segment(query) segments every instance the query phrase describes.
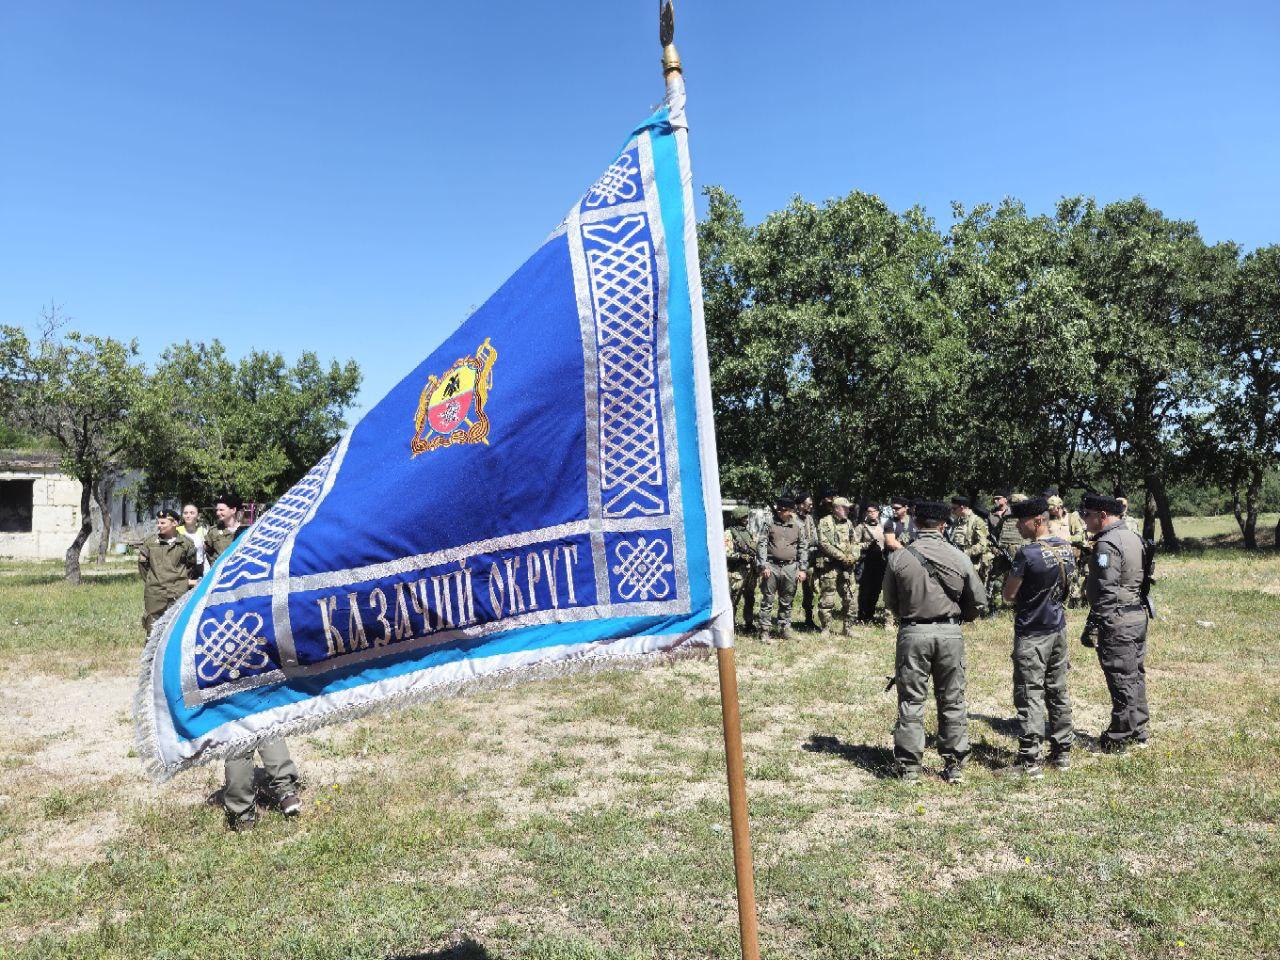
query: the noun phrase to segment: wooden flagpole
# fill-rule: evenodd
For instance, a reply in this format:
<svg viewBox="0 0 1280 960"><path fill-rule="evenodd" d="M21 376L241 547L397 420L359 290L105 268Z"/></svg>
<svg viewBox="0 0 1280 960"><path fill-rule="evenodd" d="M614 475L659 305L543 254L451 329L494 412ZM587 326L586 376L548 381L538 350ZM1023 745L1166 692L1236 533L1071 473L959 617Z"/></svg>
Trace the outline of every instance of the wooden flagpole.
<svg viewBox="0 0 1280 960"><path fill-rule="evenodd" d="M721 698L732 838L739 918L741 957L745 960L759 960L758 928L746 792L744 761L734 647L716 648ZM682 82L682 65L674 43L674 14L672 0L659 0L660 42L663 48L662 60L664 77L669 92L673 86Z"/></svg>

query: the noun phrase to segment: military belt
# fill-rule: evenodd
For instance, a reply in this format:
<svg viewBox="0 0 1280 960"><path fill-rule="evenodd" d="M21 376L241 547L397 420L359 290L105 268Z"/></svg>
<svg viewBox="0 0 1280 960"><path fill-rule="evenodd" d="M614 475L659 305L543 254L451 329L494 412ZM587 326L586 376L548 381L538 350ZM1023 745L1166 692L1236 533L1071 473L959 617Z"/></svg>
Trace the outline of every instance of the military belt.
<svg viewBox="0 0 1280 960"><path fill-rule="evenodd" d="M962 622L959 616L945 616L947 617L925 618L913 619L905 618L899 620L900 626L930 625L935 624L947 624L956 625Z"/></svg>

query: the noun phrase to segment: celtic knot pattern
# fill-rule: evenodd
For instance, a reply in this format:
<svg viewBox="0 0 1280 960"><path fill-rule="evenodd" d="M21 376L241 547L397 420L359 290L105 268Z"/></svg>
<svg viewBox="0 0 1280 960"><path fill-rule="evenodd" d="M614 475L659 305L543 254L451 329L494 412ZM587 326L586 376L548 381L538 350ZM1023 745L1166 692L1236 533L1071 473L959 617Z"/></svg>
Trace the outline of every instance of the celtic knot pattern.
<svg viewBox="0 0 1280 960"><path fill-rule="evenodd" d="M667 508L661 452L660 409L656 372L656 297L647 216L640 214L582 227L597 332L603 516L607 518L663 514Z"/></svg>
<svg viewBox="0 0 1280 960"><path fill-rule="evenodd" d="M203 684L210 685L225 680L233 680L262 671L270 666L267 644L262 634L263 620L259 613L245 612L237 619L232 609L227 611L224 619L209 618L201 623L195 648L197 676Z"/></svg>
<svg viewBox="0 0 1280 960"><path fill-rule="evenodd" d="M673 588L667 576L675 570L673 564L666 561L670 552L669 544L659 539L648 540L645 536L639 536L634 543L628 540L620 540L614 546L614 556L618 562L610 570L619 578L613 587L623 601L662 599L670 595Z"/></svg>
<svg viewBox="0 0 1280 960"><path fill-rule="evenodd" d="M250 529L220 572L210 592L234 588L242 584L268 578L271 574L275 558L281 546L290 534L299 527L318 498L323 488L336 453L335 446L308 473L273 505Z"/></svg>
<svg viewBox="0 0 1280 960"><path fill-rule="evenodd" d="M640 195L640 173L635 152L632 150L624 153L613 163L587 193L583 201L582 208L586 210L609 206L638 199Z"/></svg>

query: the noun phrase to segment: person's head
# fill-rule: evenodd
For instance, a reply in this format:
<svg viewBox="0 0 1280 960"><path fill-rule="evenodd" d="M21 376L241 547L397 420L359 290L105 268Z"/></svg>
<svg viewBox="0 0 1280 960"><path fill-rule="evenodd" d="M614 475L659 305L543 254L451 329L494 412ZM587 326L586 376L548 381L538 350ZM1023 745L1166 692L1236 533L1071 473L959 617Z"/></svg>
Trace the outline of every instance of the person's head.
<svg viewBox="0 0 1280 960"><path fill-rule="evenodd" d="M907 519L910 507L909 501L904 497L895 497L891 499L891 508L896 519L903 521Z"/></svg>
<svg viewBox="0 0 1280 960"><path fill-rule="evenodd" d="M831 504L832 513L838 520L845 520L848 516L849 511L851 504L849 500L843 497L834 497Z"/></svg>
<svg viewBox="0 0 1280 960"><path fill-rule="evenodd" d="M1019 534L1025 539L1032 540L1037 539L1047 534L1049 504L1046 498L1037 496L1023 499L1011 505L1011 514L1015 519Z"/></svg>
<svg viewBox="0 0 1280 960"><path fill-rule="evenodd" d="M750 514L750 510L744 506L735 506L730 513L730 521L733 526L744 526L748 521Z"/></svg>
<svg viewBox="0 0 1280 960"><path fill-rule="evenodd" d="M241 500L233 494L223 493L215 500L215 514L218 520L225 525L238 523L239 514L242 504Z"/></svg>
<svg viewBox="0 0 1280 960"><path fill-rule="evenodd" d="M872 524L878 524L880 520L880 509L878 504L874 503L869 503L864 506L862 511L865 521Z"/></svg>
<svg viewBox="0 0 1280 960"><path fill-rule="evenodd" d="M829 506L836 496L836 492L833 486L824 486L819 492L818 500L820 504Z"/></svg>
<svg viewBox="0 0 1280 960"><path fill-rule="evenodd" d="M179 520L177 512L169 508L163 508L157 514L157 532L162 537L171 537L175 534Z"/></svg>
<svg viewBox="0 0 1280 960"><path fill-rule="evenodd" d="M775 516L782 522L786 522L795 517L795 504L794 499L788 496L778 497L775 503L774 508Z"/></svg>
<svg viewBox="0 0 1280 960"><path fill-rule="evenodd" d="M1053 520L1061 519L1065 514L1065 505L1063 499L1059 496L1055 494L1047 497L1047 502L1049 510L1049 515Z"/></svg>
<svg viewBox="0 0 1280 960"><path fill-rule="evenodd" d="M812 497L808 496L804 496L801 498L797 499L796 505L797 511L801 517L808 516L812 511L814 506Z"/></svg>
<svg viewBox="0 0 1280 960"><path fill-rule="evenodd" d="M1114 498L1120 505L1122 510L1121 515L1127 514L1129 509L1129 501L1127 497L1123 496L1117 496Z"/></svg>
<svg viewBox="0 0 1280 960"><path fill-rule="evenodd" d="M199 512L197 507L193 504L188 503L182 507L182 523L189 528L193 528L197 526L199 522Z"/></svg>
<svg viewBox="0 0 1280 960"><path fill-rule="evenodd" d="M1082 499L1079 514L1088 532L1096 534L1100 532L1116 520L1122 517L1124 508L1117 498L1109 497L1100 494L1088 493Z"/></svg>
<svg viewBox="0 0 1280 960"><path fill-rule="evenodd" d="M970 500L966 497L958 495L952 497L950 501L952 516L958 519L962 518L970 512L971 507Z"/></svg>
<svg viewBox="0 0 1280 960"><path fill-rule="evenodd" d="M996 492L993 496L993 502L994 512L999 513L1003 513L1008 510L1011 493L1009 489L1005 488Z"/></svg>
<svg viewBox="0 0 1280 960"><path fill-rule="evenodd" d="M917 501L914 507L914 516L917 528L924 530L937 530L944 526L950 514L950 510L948 504L938 501Z"/></svg>

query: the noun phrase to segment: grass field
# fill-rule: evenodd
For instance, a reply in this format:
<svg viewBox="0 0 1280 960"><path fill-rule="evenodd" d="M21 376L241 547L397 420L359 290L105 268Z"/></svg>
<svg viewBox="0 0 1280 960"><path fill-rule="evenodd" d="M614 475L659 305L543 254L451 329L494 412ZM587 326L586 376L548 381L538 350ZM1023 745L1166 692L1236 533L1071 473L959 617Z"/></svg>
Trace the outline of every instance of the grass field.
<svg viewBox="0 0 1280 960"><path fill-rule="evenodd" d="M714 663L689 661L668 669L543 683L367 720L296 740L292 745L308 782L303 818L288 823L271 813L252 834L230 835L203 798L219 784L220 770L201 769L160 788L146 783L131 749L130 701L140 637L140 588L125 565L69 589L53 567L0 567L0 955L19 958L401 958L473 960L736 957L733 876ZM1280 958L1280 558L1220 547L1163 559L1148 667L1154 738L1151 750L1113 758L1079 751L1075 768L1027 785L996 773L1013 758L1008 619L967 627L973 761L964 787L949 788L933 775L915 789L886 777L894 700L881 690L892 665L892 636L870 627L845 640L798 632L796 642L768 647L743 639L739 661L763 951L769 958L927 957ZM1106 723L1108 700L1092 653L1074 646L1072 682L1077 729L1094 736ZM1202 537L1224 539L1230 527L1205 523Z"/></svg>

